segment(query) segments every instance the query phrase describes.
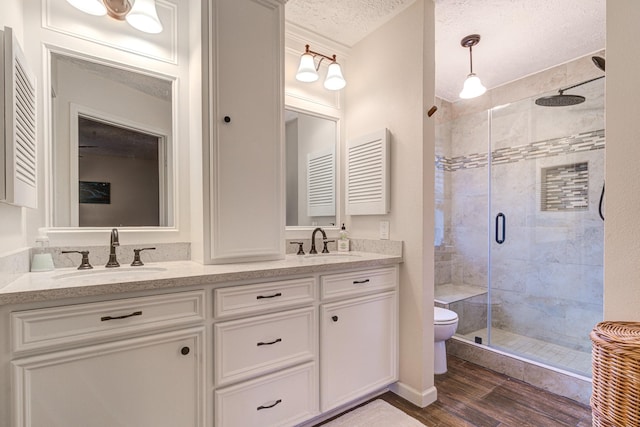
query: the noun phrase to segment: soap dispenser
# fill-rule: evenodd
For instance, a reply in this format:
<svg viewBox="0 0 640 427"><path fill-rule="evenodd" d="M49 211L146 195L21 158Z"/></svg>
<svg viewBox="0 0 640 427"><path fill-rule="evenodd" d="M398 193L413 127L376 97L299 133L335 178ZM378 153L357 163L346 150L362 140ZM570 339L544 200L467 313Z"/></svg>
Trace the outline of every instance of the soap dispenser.
<svg viewBox="0 0 640 427"><path fill-rule="evenodd" d="M338 252L347 252L350 250L349 243L348 233L347 232L344 224L343 222L341 229L339 233L339 238L337 244Z"/></svg>
<svg viewBox="0 0 640 427"><path fill-rule="evenodd" d="M46 253L45 250L49 245L49 240L45 228L38 228L38 235L35 240L37 248L35 250L32 261L31 266L31 272L38 272L49 271L54 270L54 265L51 253Z"/></svg>

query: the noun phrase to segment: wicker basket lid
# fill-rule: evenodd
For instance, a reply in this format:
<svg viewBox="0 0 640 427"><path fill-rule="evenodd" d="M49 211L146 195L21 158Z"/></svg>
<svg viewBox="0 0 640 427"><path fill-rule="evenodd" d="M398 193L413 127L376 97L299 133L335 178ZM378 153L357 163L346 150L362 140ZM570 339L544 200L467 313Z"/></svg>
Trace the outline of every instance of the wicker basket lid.
<svg viewBox="0 0 640 427"><path fill-rule="evenodd" d="M591 334L591 339L595 341L599 340L624 346L628 345L636 347L640 345L640 322L616 321L605 321L597 324L594 328Z"/></svg>

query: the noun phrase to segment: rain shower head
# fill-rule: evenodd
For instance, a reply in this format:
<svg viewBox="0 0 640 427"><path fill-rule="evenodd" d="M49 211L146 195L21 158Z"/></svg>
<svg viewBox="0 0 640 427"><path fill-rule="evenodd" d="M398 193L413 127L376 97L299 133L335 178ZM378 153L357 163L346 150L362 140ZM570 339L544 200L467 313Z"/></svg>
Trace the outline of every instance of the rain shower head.
<svg viewBox="0 0 640 427"><path fill-rule="evenodd" d="M536 105L547 107L560 107L576 105L584 102L586 98L579 95L564 94L565 91L600 79L606 76L600 76L559 90L557 95L542 97L535 100Z"/></svg>
<svg viewBox="0 0 640 427"><path fill-rule="evenodd" d="M542 97L535 100L535 104L540 106L551 107L561 107L575 105L579 104L585 101L586 99L585 97L578 95L566 95L561 92L559 94L550 96Z"/></svg>

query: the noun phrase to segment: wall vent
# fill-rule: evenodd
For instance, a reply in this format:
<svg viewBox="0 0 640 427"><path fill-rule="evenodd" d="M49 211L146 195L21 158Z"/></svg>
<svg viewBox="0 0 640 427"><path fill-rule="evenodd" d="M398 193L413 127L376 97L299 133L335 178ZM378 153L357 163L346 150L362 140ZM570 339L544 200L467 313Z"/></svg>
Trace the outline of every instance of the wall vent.
<svg viewBox="0 0 640 427"><path fill-rule="evenodd" d="M333 148L307 154L307 181L308 189L307 202L308 216L335 216L336 197L335 196L335 153Z"/></svg>
<svg viewBox="0 0 640 427"><path fill-rule="evenodd" d="M384 129L348 142L347 147L346 202L346 215L373 215L390 213L390 138L388 129Z"/></svg>
<svg viewBox="0 0 640 427"><path fill-rule="evenodd" d="M3 191L0 195L5 202L25 207L36 208L37 204L37 163L36 140L36 82L34 73L29 69L23 52L13 34L11 28L5 27L2 33L4 88L4 156Z"/></svg>

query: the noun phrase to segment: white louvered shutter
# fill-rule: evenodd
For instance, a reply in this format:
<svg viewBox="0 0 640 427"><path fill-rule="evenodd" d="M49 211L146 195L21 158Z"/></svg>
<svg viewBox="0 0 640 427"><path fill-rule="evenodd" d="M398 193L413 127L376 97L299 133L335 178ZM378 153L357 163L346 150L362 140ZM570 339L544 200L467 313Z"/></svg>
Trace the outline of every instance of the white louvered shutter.
<svg viewBox="0 0 640 427"><path fill-rule="evenodd" d="M351 215L365 215L386 214L390 212L390 139L388 130L384 129L348 142L347 153L346 202L346 214Z"/></svg>
<svg viewBox="0 0 640 427"><path fill-rule="evenodd" d="M308 216L335 216L335 150L332 148L329 149L307 154L307 183L308 187L307 202Z"/></svg>
<svg viewBox="0 0 640 427"><path fill-rule="evenodd" d="M15 205L33 208L37 208L37 164L36 141L36 83L35 74L29 69L23 52L16 40L11 29L5 26L3 34L4 44L4 110L5 115L4 128L5 152L4 201Z"/></svg>

